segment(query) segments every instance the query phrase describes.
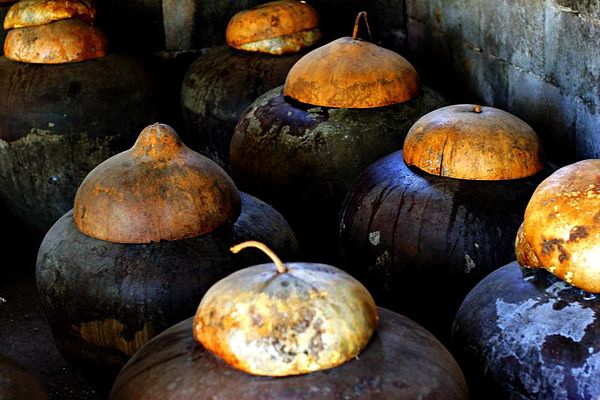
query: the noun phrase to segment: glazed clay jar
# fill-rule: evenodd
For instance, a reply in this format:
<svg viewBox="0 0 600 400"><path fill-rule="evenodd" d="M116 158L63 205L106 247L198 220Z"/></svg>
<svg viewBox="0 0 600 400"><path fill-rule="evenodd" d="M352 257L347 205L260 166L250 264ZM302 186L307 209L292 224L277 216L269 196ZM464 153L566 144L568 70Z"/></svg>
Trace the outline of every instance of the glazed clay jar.
<svg viewBox="0 0 600 400"><path fill-rule="evenodd" d="M258 377L236 370L198 344L191 335L193 318L185 320L169 329L148 343L131 359L118 376L110 395L110 400L128 400L142 397L148 399L195 399L199 396L206 397L238 399L351 399L377 398L382 399L414 399L424 394L433 399L468 399L468 394L465 381L461 371L448 351L429 333L416 323L402 316L380 308L378 327L367 347L359 357L332 369L284 378Z"/></svg>
<svg viewBox="0 0 600 400"><path fill-rule="evenodd" d="M266 199L278 208L294 228L305 256L311 260L335 260L337 215L345 193L361 170L380 157L400 147L409 128L420 116L446 103L440 95L420 85L417 73L407 61L397 54L356 38L345 37L314 50L296 63L288 75L285 86L273 89L263 94L247 109L236 127L231 143L231 161L232 173L241 188ZM320 101L324 98L296 97L307 94L324 93L335 101L322 105L307 104L299 101Z"/></svg>
<svg viewBox="0 0 600 400"><path fill-rule="evenodd" d="M420 118L409 131L403 149L378 160L362 172L349 191L342 210L339 234L341 248L346 267L366 285L379 303L418 321L444 341L448 340L452 321L463 297L487 274L514 259L514 239L527 203L536 186L546 175L539 139L530 127L518 118L495 108L470 105L453 105L434 111Z"/></svg>
<svg viewBox="0 0 600 400"><path fill-rule="evenodd" d="M113 54L80 62L68 62L102 55L95 46L96 39L103 41L102 33L78 19L67 18L38 26L28 26L11 30L13 44L6 43L14 57L36 63L17 62L0 57L0 164L0 198L35 240L40 240L52 224L71 207L77 188L88 172L103 160L131 145L136 134L154 118L154 101L153 76L141 63L128 57ZM30 2L38 10L46 1ZM64 41L65 35L73 35L74 41ZM49 65L37 62L59 62L67 63ZM39 36L37 40L30 43L27 38ZM79 34L90 30L94 32L88 36Z"/></svg>
<svg viewBox="0 0 600 400"><path fill-rule="evenodd" d="M148 340L176 322L194 313L198 300L213 283L235 270L251 263L255 257L233 258L229 251L231 245L247 239L260 239L284 254L293 253L296 246L294 235L281 215L262 201L238 191L229 177L213 162L185 147L171 127L156 124L145 128L132 149L108 159L90 173L78 191L74 209L66 214L50 229L39 250L37 265L37 282L41 301L47 315L58 348L66 358L94 374L105 375L110 380L136 350Z"/></svg>
<svg viewBox="0 0 600 400"><path fill-rule="evenodd" d="M228 25L226 32L227 45L209 50L195 61L190 67L183 81L181 93L181 102L187 130L184 138L191 146L227 168L229 164L230 143L235 127L243 112L260 94L284 83L286 76L292 65L302 57L304 49L314 44L320 37L318 26L318 16L313 8L302 2L295 0L283 0L270 2L234 15Z"/></svg>
<svg viewBox="0 0 600 400"><path fill-rule="evenodd" d="M600 296L574 287L544 270L532 270L523 268L516 262L512 262L489 275L470 292L459 309L453 326L452 342L456 357L463 368L471 385L473 398L500 399L560 398L597 399L600 395Z"/></svg>

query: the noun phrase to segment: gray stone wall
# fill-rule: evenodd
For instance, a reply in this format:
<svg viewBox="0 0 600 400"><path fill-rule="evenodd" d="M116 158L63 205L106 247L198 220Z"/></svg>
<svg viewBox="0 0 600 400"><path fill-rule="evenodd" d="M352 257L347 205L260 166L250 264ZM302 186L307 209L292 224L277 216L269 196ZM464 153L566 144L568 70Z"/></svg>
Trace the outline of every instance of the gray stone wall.
<svg viewBox="0 0 600 400"><path fill-rule="evenodd" d="M545 144L551 159L559 164L586 158L600 158L600 0L499 0L488 2L469 0L405 0L406 14L404 51L415 64L426 82L455 102L476 102L505 109L521 117L535 128Z"/></svg>

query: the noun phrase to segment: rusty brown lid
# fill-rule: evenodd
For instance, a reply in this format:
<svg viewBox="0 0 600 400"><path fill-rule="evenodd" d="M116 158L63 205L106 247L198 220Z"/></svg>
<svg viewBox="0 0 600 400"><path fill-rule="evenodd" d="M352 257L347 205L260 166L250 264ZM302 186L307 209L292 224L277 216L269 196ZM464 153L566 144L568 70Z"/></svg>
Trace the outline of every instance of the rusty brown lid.
<svg viewBox="0 0 600 400"><path fill-rule="evenodd" d="M531 176L543 170L544 162L541 141L531 127L516 116L493 107L484 107L477 105L462 104L444 107L433 111L420 118L411 128L406 137L403 148L403 154L405 162L433 175L472 180L505 180L522 178Z"/></svg>
<svg viewBox="0 0 600 400"><path fill-rule="evenodd" d="M232 17L226 29L226 41L229 46L240 50L251 51L273 54L280 54L296 52L317 42L321 36L319 29L317 28L319 20L318 15L314 9L303 1L291 0L282 0L269 2L250 9L239 12Z"/></svg>
<svg viewBox="0 0 600 400"><path fill-rule="evenodd" d="M403 102L413 99L420 93L420 81L416 70L405 58L394 52L357 38L360 17L367 14L363 12L357 17L353 37L343 37L316 49L305 55L293 66L288 74L284 87L284 95L306 104L329 107L354 108L368 108L384 106Z"/></svg>
<svg viewBox="0 0 600 400"><path fill-rule="evenodd" d="M107 41L103 33L96 28L82 21L75 19L66 19L38 26L14 29L10 30L6 37L4 47L4 55L11 60L28 63L49 64L56 64L82 61L105 56L107 51Z"/></svg>
<svg viewBox="0 0 600 400"><path fill-rule="evenodd" d="M96 11L91 2L87 0L22 0L10 7L6 15L4 21L4 29L9 29L43 25L54 21L73 18L77 18L88 22L92 22L96 15Z"/></svg>
<svg viewBox="0 0 600 400"><path fill-rule="evenodd" d="M216 354L233 367L255 375L282 376L302 374L334 367L354 358L365 348L376 327L378 316L374 301L365 287L346 272L325 264L300 263L283 264L279 258L262 243L251 241L233 247L232 251L237 252L246 247L257 247L272 257L273 263L254 266L236 272L218 282L207 291L200 304L194 320L194 337L208 350Z"/></svg>
<svg viewBox="0 0 600 400"><path fill-rule="evenodd" d="M240 195L233 181L215 162L185 146L172 128L167 125L157 123L149 126L142 131L133 147L106 160L89 173L79 188L75 200L73 216L77 228L86 235L106 241L122 243L146 243L187 238L210 232L224 224L234 222L240 214Z"/></svg>
<svg viewBox="0 0 600 400"><path fill-rule="evenodd" d="M600 293L600 159L588 159L566 166L558 170L540 184L532 196L525 212L525 217L516 241L516 250L518 262L523 266L531 268L544 268L572 285L591 292Z"/></svg>

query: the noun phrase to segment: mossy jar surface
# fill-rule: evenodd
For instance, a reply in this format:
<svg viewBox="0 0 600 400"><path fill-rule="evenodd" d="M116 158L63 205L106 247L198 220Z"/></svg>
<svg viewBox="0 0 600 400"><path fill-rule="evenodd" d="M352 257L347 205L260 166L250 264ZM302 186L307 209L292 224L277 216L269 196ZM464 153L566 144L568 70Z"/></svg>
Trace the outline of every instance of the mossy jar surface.
<svg viewBox="0 0 600 400"><path fill-rule="evenodd" d="M421 115L445 104L445 100L438 94L423 86L421 95L409 102L379 108L363 109L316 107L293 101L283 96L281 86L264 93L247 109L236 128L231 144L231 160L232 174L241 188L262 198L274 205L288 220L312 259L317 260L328 250L336 248L337 213L347 190L360 172L375 160L402 146L406 132Z"/></svg>
<svg viewBox="0 0 600 400"><path fill-rule="evenodd" d="M597 399L600 394L600 296L572 286L544 270L535 270L523 268L515 261L495 271L479 283L467 296L461 306L455 320L452 337L452 341L456 356L472 386L473 398L500 399L512 398L517 399L548 398Z"/></svg>
<svg viewBox="0 0 600 400"><path fill-rule="evenodd" d="M78 187L89 171L105 159L130 146L141 129L154 120L154 80L149 71L136 60L118 55L108 56L84 62L55 65L37 65L16 62L0 57L0 144L0 198L33 236L40 239L56 220L72 207L74 197Z"/></svg>
<svg viewBox="0 0 600 400"><path fill-rule="evenodd" d="M140 398L155 399L194 399L198 397L240 399L363 399L368 398L391 399L414 399L425 393L432 399L468 399L468 394L463 375L449 352L429 333L417 324L402 316L383 309L379 309L380 320L376 331L361 356L335 368L286 378L258 377L235 370L194 341L192 334L192 318L185 320L166 331L143 347L130 361L119 374L110 395L110 400L124 400Z"/></svg>

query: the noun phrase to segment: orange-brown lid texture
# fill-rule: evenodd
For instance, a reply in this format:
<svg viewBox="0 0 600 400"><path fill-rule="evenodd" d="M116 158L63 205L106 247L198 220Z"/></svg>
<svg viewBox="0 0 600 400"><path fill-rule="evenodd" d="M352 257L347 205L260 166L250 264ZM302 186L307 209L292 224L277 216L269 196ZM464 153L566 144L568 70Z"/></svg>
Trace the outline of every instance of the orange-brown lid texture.
<svg viewBox="0 0 600 400"><path fill-rule="evenodd" d="M415 69L405 58L394 52L357 38L360 13L356 21L353 37L343 37L310 52L300 59L289 71L284 87L284 95L306 104L329 107L350 108L372 108L405 102L418 96L420 92L420 79Z"/></svg>
<svg viewBox="0 0 600 400"><path fill-rule="evenodd" d="M54 21L72 18L77 18L88 22L92 22L96 15L96 11L91 2L87 0L21 0L10 8L5 17L4 22L4 29L20 28L25 27L43 25Z"/></svg>
<svg viewBox="0 0 600 400"><path fill-rule="evenodd" d="M6 37L4 45L4 55L11 60L29 63L50 64L56 64L82 61L105 56L107 49L107 41L103 33L94 27L77 19L66 19L38 26L14 29L10 30Z"/></svg>
<svg viewBox="0 0 600 400"><path fill-rule="evenodd" d="M411 128L406 137L403 148L403 154L406 164L414 166L430 174L447 177L474 180L504 180L517 179L531 176L543 170L545 163L540 139L530 126L516 116L496 108L465 104L444 107L433 111L420 118Z"/></svg>
<svg viewBox="0 0 600 400"><path fill-rule="evenodd" d="M319 20L318 15L314 9L304 2L295 0L280 0L266 3L245 11L241 11L233 16L226 29L226 41L229 46L237 49L274 54L281 54L300 51L298 50L312 45L320 39L321 35L317 27Z"/></svg>
<svg viewBox="0 0 600 400"><path fill-rule="evenodd" d="M82 233L101 240L120 243L148 243L163 240L175 240L192 237L211 232L222 225L236 221L240 212L240 195L233 181L215 162L185 146L172 128L163 124L153 124L144 129L131 149L109 158L90 172L81 185L76 195L73 214L75 224Z"/></svg>
<svg viewBox="0 0 600 400"><path fill-rule="evenodd" d="M517 260L523 266L533 268L544 268L572 285L591 292L600 293L600 159L588 159L569 165L558 170L539 185L526 208L524 221L519 232L516 243Z"/></svg>
<svg viewBox="0 0 600 400"><path fill-rule="evenodd" d="M329 265L308 263L294 263L284 264L262 244L263 251L269 251L274 263L257 265L236 272L218 282L207 291L200 304L194 320L194 337L208 350L220 357L231 366L254 375L277 376L297 375L334 367L354 358L365 348L376 327L378 316L374 301L365 287L345 272ZM235 253L244 247L253 246L261 248L258 242L246 242L232 248Z"/></svg>

